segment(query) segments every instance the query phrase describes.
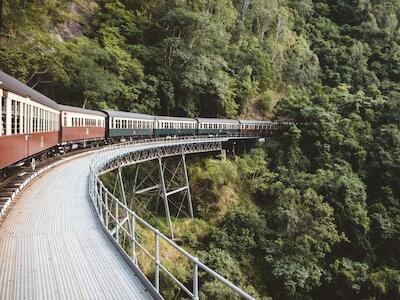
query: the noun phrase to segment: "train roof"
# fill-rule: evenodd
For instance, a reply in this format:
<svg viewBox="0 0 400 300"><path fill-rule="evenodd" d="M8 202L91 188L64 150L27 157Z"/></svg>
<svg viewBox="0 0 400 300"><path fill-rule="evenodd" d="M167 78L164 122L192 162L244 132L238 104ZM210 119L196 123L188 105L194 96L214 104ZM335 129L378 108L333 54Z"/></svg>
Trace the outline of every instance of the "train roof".
<svg viewBox="0 0 400 300"><path fill-rule="evenodd" d="M42 94L11 76L7 74L0 70L0 87L1 87L11 92L13 92L21 96L28 97L33 101L37 102L41 104L54 109L59 110L59 105L53 100Z"/></svg>
<svg viewBox="0 0 400 300"><path fill-rule="evenodd" d="M197 122L197 120L193 118L178 117L168 116L155 116L155 119L158 120L177 121L184 121L193 122Z"/></svg>
<svg viewBox="0 0 400 300"><path fill-rule="evenodd" d="M270 120L243 120L241 119L238 121L242 124L262 124L264 125L266 124L270 125L275 123Z"/></svg>
<svg viewBox="0 0 400 300"><path fill-rule="evenodd" d="M95 110L88 109L77 107L65 105L59 105L62 112L63 111L72 112L84 114L88 114L101 116L105 117L105 115L103 112Z"/></svg>
<svg viewBox="0 0 400 300"><path fill-rule="evenodd" d="M232 123L239 124L239 122L238 120L230 119L226 119L208 118L197 118L197 120L201 123Z"/></svg>
<svg viewBox="0 0 400 300"><path fill-rule="evenodd" d="M150 120L154 120L154 117L150 115L137 113L131 112L116 111L110 110L101 110L110 116L111 117L137 119L143 119Z"/></svg>

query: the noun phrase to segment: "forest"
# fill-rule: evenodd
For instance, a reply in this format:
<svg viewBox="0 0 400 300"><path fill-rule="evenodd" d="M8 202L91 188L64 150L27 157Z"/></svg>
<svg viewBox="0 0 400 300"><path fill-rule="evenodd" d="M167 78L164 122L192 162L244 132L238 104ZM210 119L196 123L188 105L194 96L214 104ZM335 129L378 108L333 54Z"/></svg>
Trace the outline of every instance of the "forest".
<svg viewBox="0 0 400 300"><path fill-rule="evenodd" d="M90 108L107 108L154 114L197 117L271 118L282 125L265 143L241 156L225 160L205 159L191 162L189 175L194 198L196 219L184 225L186 232L192 232L182 246L189 248L211 267L258 299L400 299L400 0L55 0L3 0L0 27L0 69L24 82L60 103ZM201 286L201 295L208 299L228 299L226 290L212 280Z"/></svg>

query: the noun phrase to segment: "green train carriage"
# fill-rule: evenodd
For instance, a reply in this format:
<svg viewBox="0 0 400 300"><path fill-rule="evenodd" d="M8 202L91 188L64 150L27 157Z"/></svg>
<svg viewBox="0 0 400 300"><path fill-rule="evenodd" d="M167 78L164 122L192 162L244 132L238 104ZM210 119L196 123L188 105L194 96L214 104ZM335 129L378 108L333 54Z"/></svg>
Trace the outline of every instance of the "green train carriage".
<svg viewBox="0 0 400 300"><path fill-rule="evenodd" d="M197 118L198 124L198 135L219 135L232 134L236 134L240 132L240 124L238 120L228 119L205 118Z"/></svg>
<svg viewBox="0 0 400 300"><path fill-rule="evenodd" d="M107 110L103 110L107 115L107 126L108 130L107 134L107 138L114 140L134 139L144 137L153 137L154 116L143 114L128 112L124 112Z"/></svg>
<svg viewBox="0 0 400 300"><path fill-rule="evenodd" d="M197 131L197 119L179 117L155 116L154 127L154 136L161 136L159 137L168 136L187 136L196 135Z"/></svg>

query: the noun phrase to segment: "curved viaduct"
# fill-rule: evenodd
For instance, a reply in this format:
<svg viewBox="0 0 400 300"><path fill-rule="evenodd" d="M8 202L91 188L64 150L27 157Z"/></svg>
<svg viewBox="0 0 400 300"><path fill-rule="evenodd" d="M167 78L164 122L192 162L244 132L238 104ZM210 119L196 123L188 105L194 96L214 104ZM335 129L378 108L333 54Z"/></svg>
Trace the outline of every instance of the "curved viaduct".
<svg viewBox="0 0 400 300"><path fill-rule="evenodd" d="M160 299L158 273L166 271L160 262L158 248L150 253L155 265L155 278L152 283L143 274L134 258L120 247L119 232L125 231L125 237L131 238L135 250L135 224L139 223L154 233L156 246L162 241L180 249L193 265L193 287L180 286L193 299L198 299L198 268L219 280L244 298L252 299L251 297L211 270L149 225L132 211L125 207L123 202L110 194L98 179L99 174L124 165L152 159L162 156L175 155L179 152L192 153L221 150L222 143L231 140L231 137L208 138L191 138L187 139L165 139L141 141L108 147L63 163L37 177L20 193L0 227L0 299ZM128 224L131 231L127 232ZM138 247L142 246L136 242Z"/></svg>

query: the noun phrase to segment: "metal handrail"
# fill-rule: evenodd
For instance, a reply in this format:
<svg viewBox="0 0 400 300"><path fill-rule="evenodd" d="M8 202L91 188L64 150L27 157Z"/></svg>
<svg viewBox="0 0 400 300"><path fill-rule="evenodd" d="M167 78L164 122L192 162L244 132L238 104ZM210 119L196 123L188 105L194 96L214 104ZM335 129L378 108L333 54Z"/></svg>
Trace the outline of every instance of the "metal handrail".
<svg viewBox="0 0 400 300"><path fill-rule="evenodd" d="M165 142L184 141L197 141L203 139L210 141L228 139L236 137L250 137L247 135L226 135L215 137L194 136L186 137L162 138L153 138L142 140L131 141L109 146L98 151L91 159L89 165L90 170L89 181L89 193L101 221L105 226L111 235L125 252L119 241L119 231L122 229L132 242L132 254L136 254L136 245L153 261L155 268L155 281L153 286L159 294L160 290L160 269L166 273L188 296L195 300L199 300L199 276L198 272L199 268L222 283L236 293L245 299L255 299L248 294L216 272L198 260L198 258L192 255L158 230L152 226L134 212L108 190L99 178L99 171L106 166L109 161L124 153L123 151L119 152L114 150L124 149L128 151L140 150L139 145L165 144ZM161 264L159 256L159 242L160 238L189 260L189 262L193 265L192 276L193 283L192 292L171 273L165 266ZM137 223L154 234L154 256L139 243L136 238L136 227ZM132 232L127 231L124 227L119 216L122 209L123 220L131 220ZM110 231L109 224L109 216L114 220L114 228ZM138 266L137 258L132 256L133 263ZM131 146L138 146L133 150ZM109 208L115 206L114 211Z"/></svg>

